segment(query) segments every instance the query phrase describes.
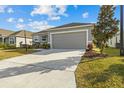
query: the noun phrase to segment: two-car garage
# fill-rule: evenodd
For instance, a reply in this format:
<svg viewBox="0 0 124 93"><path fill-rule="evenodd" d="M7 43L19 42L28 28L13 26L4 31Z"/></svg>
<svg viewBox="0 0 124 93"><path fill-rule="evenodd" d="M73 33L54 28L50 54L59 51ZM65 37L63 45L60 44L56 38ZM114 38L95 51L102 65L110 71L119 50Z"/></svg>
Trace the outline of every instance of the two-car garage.
<svg viewBox="0 0 124 93"><path fill-rule="evenodd" d="M90 23L68 23L70 24L66 24L59 26L51 28L38 32L34 34L34 38L36 36L38 36L38 39L39 43L44 44L42 43L47 42L49 45L50 43L50 48L57 49L86 49L86 48L88 44L88 43L92 42L92 34L91 34L93 27L94 29L94 24ZM43 37L45 36L46 38Z"/></svg>
<svg viewBox="0 0 124 93"><path fill-rule="evenodd" d="M52 48L57 49L85 49L86 48L88 35L87 30L84 30L80 31L67 31L61 32L51 33L51 39L50 37L51 41Z"/></svg>

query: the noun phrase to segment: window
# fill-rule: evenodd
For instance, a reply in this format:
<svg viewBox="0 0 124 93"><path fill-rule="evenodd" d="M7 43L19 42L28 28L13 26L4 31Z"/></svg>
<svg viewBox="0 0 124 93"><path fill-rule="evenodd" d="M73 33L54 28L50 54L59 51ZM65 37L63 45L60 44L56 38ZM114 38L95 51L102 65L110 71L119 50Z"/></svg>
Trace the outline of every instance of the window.
<svg viewBox="0 0 124 93"><path fill-rule="evenodd" d="M10 40L10 44L14 44L14 37L11 37Z"/></svg>
<svg viewBox="0 0 124 93"><path fill-rule="evenodd" d="M34 41L37 42L39 41L39 37L38 36L34 36Z"/></svg>
<svg viewBox="0 0 124 93"><path fill-rule="evenodd" d="M36 38L33 40L38 41L38 39Z"/></svg>
<svg viewBox="0 0 124 93"><path fill-rule="evenodd" d="M1 44L3 40L1 36L0 38L0 42Z"/></svg>
<svg viewBox="0 0 124 93"><path fill-rule="evenodd" d="M45 35L46 36L42 36L42 40L43 42L47 41L47 36Z"/></svg>

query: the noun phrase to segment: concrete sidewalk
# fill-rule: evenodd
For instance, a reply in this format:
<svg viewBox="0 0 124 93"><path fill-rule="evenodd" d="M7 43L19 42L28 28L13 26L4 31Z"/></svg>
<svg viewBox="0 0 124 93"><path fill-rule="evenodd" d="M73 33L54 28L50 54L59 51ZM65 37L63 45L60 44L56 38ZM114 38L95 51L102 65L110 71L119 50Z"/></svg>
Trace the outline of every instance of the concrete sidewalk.
<svg viewBox="0 0 124 93"><path fill-rule="evenodd" d="M0 87L33 87L41 87L39 88L48 87L53 88L62 87L60 88L76 87L75 78L74 72L77 66L77 65L80 61L82 54L83 56L84 50L60 49L51 49L49 50L42 50L39 52L22 56L12 58L0 61Z"/></svg>

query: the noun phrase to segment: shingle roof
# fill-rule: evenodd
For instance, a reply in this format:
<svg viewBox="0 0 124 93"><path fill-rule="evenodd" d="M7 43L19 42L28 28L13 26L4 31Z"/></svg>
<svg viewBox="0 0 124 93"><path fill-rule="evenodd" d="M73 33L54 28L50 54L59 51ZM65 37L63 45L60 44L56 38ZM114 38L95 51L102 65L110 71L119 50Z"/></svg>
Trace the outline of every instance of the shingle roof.
<svg viewBox="0 0 124 93"><path fill-rule="evenodd" d="M9 35L10 36L11 36L24 37L25 37L25 34L24 33L26 32L26 37L28 38L32 38L32 36L33 32L27 31L23 32L25 31L23 30L19 30L21 31L18 31Z"/></svg>
<svg viewBox="0 0 124 93"><path fill-rule="evenodd" d="M14 33L14 31L2 29L0 29L0 34L3 36L7 36L13 33Z"/></svg>
<svg viewBox="0 0 124 93"><path fill-rule="evenodd" d="M70 24L65 24L61 26L54 27L53 29L58 28L68 27L77 26L86 25L90 25L94 23L68 23Z"/></svg>
<svg viewBox="0 0 124 93"><path fill-rule="evenodd" d="M35 34L45 32L58 29L61 28L69 27L82 26L89 25L93 25L93 23L68 23L70 24L66 24L59 26L47 29L39 32L33 34Z"/></svg>

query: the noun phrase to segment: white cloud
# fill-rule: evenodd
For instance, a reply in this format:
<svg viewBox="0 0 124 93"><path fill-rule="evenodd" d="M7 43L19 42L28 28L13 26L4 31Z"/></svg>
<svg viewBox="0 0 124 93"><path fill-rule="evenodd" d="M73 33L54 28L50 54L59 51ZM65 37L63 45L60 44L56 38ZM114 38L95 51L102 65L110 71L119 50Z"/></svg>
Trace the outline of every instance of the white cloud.
<svg viewBox="0 0 124 93"><path fill-rule="evenodd" d="M8 18L7 21L8 22L12 23L13 22L16 20L13 18Z"/></svg>
<svg viewBox="0 0 124 93"><path fill-rule="evenodd" d="M66 14L67 6L65 5L56 5L56 8L58 8L58 15L61 15L68 16L68 14Z"/></svg>
<svg viewBox="0 0 124 93"><path fill-rule="evenodd" d="M60 20L60 16L51 16L47 19L50 20Z"/></svg>
<svg viewBox="0 0 124 93"><path fill-rule="evenodd" d="M28 19L28 21L32 21L32 19Z"/></svg>
<svg viewBox="0 0 124 93"><path fill-rule="evenodd" d="M38 31L46 29L53 27L54 26L48 25L47 21L35 21L31 22L27 25L34 30Z"/></svg>
<svg viewBox="0 0 124 93"><path fill-rule="evenodd" d="M25 25L23 24L18 23L16 26L16 28L20 29L24 29L25 27Z"/></svg>
<svg viewBox="0 0 124 93"><path fill-rule="evenodd" d="M84 12L82 15L83 18L88 18L89 17L89 13L88 12Z"/></svg>
<svg viewBox="0 0 124 93"><path fill-rule="evenodd" d="M0 5L0 13L4 13L6 8L8 7L5 5Z"/></svg>
<svg viewBox="0 0 124 93"><path fill-rule="evenodd" d="M12 8L8 8L7 12L10 13L14 13L14 10Z"/></svg>
<svg viewBox="0 0 124 93"><path fill-rule="evenodd" d="M78 7L78 5L74 5L74 8L77 9Z"/></svg>
<svg viewBox="0 0 124 93"><path fill-rule="evenodd" d="M47 15L49 20L58 20L62 17L59 16L67 16L65 17L69 16L66 14L67 6L65 5L43 5L35 7L31 13L31 16L38 15L38 14L41 15Z"/></svg>
<svg viewBox="0 0 124 93"><path fill-rule="evenodd" d="M23 23L24 22L23 18L19 18L18 21L18 22Z"/></svg>

